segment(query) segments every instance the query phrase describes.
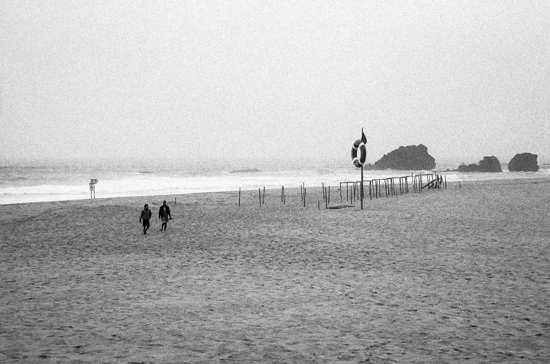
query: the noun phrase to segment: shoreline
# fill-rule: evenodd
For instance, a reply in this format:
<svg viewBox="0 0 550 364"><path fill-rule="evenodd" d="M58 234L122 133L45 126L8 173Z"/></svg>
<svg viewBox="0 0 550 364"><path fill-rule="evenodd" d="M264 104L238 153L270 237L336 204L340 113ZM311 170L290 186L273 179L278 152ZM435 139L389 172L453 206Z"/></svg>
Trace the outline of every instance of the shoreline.
<svg viewBox="0 0 550 364"><path fill-rule="evenodd" d="M294 186L298 187L304 183L308 186L332 185L337 187L340 182L360 179L359 171L348 168L326 170L316 168L309 170L300 170L244 174L238 176L228 173L217 175L211 173L201 174L164 173L142 174L133 177L124 172L118 173L108 170L106 175L90 174L100 181L96 189L96 197L101 198L132 197L147 195L184 195L198 193L225 192L235 190L253 190L259 187L274 188ZM87 200L90 196L88 184L90 173L71 175L61 170L44 175L23 173L18 177L24 182L14 182L4 181L0 190L0 205L40 202L80 200ZM550 170L542 168L540 172L515 172L489 173L475 172L469 173L447 172L439 172L450 182L458 181L525 179L550 178ZM434 171L418 171L376 170L371 174L367 171L365 181L414 175L431 173Z"/></svg>
<svg viewBox="0 0 550 364"><path fill-rule="evenodd" d="M168 198L182 196L189 196L207 194L221 194L234 193L238 194L238 189L236 190L208 191L204 192L196 192L173 194L154 194L108 197L102 197L100 196L94 199L86 198L61 200L43 201L24 202L0 203L0 207L5 206L15 206L33 204L43 204L64 202L65 203L75 202L75 203L87 201L119 199L153 198L157 197L159 198L164 197ZM459 185L469 186L467 185L479 185L492 184L496 185L517 184L542 183L550 183L550 177L542 177L536 176L533 177L498 179L462 180L450 181L446 183L450 186ZM294 191L299 190L299 187L285 187L285 191ZM321 183L319 186L305 185L309 189L321 189ZM257 187L253 189L242 189L241 192L248 192L257 191ZM280 190L280 188L266 188L266 191L275 191ZM339 186L331 185L337 191Z"/></svg>

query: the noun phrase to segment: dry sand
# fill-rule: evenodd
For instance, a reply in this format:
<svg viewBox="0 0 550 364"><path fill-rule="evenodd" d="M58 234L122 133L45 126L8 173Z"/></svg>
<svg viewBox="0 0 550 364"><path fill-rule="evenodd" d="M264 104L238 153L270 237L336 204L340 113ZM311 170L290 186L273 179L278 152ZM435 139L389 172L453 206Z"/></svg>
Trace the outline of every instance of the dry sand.
<svg viewBox="0 0 550 364"><path fill-rule="evenodd" d="M0 362L49 363L65 362L182 363L546 363L550 362L550 180L476 183L441 190L366 201L364 211L357 207L331 210L318 209L319 191L308 190L309 205L302 208L298 189L281 205L278 191L267 191L266 204L259 208L257 192L246 192L239 209L236 192L179 196L177 205L168 197L174 219L163 234L156 216L162 197L126 198L1 206L0 265ZM143 237L138 219L143 203L150 203L155 218L149 234Z"/></svg>

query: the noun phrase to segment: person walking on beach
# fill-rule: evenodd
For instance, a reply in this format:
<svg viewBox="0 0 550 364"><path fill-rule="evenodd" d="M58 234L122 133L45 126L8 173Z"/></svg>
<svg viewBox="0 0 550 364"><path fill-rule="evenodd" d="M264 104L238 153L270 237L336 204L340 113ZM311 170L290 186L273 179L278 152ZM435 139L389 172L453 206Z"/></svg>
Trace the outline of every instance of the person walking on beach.
<svg viewBox="0 0 550 364"><path fill-rule="evenodd" d="M162 222L161 229L159 230L163 231L162 230L166 231L168 220L172 218L171 215L170 211L169 206L166 205L166 201L164 200L162 205L159 210L159 220L160 218Z"/></svg>
<svg viewBox="0 0 550 364"><path fill-rule="evenodd" d="M144 208L141 212L140 218L139 220L143 225L143 234L146 235L146 233L150 226L150 220L152 216L152 211L148 209L148 204L144 204Z"/></svg>

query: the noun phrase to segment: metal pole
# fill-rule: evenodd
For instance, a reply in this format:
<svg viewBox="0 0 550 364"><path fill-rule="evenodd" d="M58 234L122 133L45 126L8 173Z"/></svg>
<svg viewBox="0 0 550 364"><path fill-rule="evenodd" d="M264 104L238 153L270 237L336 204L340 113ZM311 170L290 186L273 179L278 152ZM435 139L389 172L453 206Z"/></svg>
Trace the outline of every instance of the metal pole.
<svg viewBox="0 0 550 364"><path fill-rule="evenodd" d="M363 199L364 195L363 182L363 166L361 166L361 189L360 193L361 203L361 209L363 209Z"/></svg>

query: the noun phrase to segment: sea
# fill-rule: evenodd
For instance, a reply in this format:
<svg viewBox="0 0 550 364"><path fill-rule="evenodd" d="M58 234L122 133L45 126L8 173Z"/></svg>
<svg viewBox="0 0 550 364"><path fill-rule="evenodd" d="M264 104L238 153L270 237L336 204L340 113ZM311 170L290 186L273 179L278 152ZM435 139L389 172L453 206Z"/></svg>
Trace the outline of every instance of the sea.
<svg viewBox="0 0 550 364"><path fill-rule="evenodd" d="M112 160L98 160L90 161L80 160L0 161L0 204L13 204L54 201L91 199L90 182L95 179L95 198L108 198L132 196L168 196L212 192L265 189L286 188L333 186L338 187L341 182L360 181L360 169L355 168L349 159L329 161L299 160L281 161L268 160L210 161L164 160L160 161ZM538 172L509 172L506 164L502 165L503 173L457 173L458 163L438 164L436 170L415 171L403 170L364 171L364 180L407 176L437 172L442 174L448 182L459 182L468 183L489 180L550 178L550 165L541 165Z"/></svg>

